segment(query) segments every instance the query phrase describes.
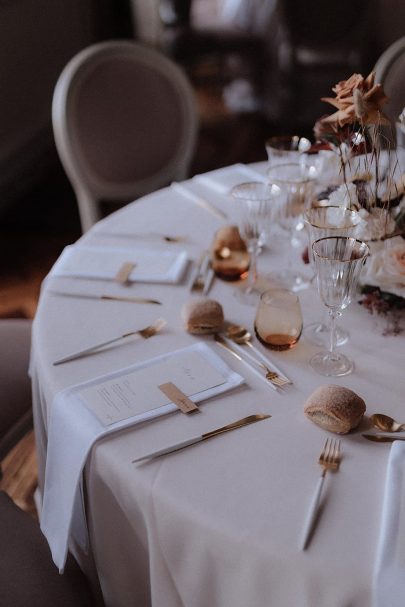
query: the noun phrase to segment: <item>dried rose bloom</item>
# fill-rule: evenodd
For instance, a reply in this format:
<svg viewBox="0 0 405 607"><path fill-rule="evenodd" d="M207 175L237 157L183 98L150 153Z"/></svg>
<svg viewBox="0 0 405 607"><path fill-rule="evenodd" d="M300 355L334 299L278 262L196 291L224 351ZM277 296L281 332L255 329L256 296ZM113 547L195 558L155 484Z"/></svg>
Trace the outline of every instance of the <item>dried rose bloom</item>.
<svg viewBox="0 0 405 607"><path fill-rule="evenodd" d="M337 112L320 120L322 123L336 129L345 125L359 122L363 125L378 124L390 124L389 120L383 113L381 108L388 100L381 85L374 83L375 75L373 71L365 80L361 74L353 74L348 80L339 82L332 90L336 93L336 97L330 97L321 99L337 108Z"/></svg>

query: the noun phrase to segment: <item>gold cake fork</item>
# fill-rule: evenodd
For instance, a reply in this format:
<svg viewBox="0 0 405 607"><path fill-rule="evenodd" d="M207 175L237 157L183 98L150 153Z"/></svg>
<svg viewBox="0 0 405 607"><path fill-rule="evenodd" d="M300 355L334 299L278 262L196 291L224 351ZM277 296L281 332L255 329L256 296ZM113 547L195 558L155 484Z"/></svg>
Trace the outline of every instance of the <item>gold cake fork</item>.
<svg viewBox="0 0 405 607"><path fill-rule="evenodd" d="M165 326L166 322L164 319L160 318L153 323L139 330L128 332L112 339L102 342L64 357L53 362L54 366L88 355L103 347L114 343L120 340L131 336L138 335L145 339L148 339L156 334Z"/></svg>
<svg viewBox="0 0 405 607"><path fill-rule="evenodd" d="M322 467L323 469L316 488L307 517L301 543L301 547L304 551L307 546L314 527L319 508L320 500L323 488L325 478L327 470L334 471L338 471L341 459L341 441L337 439L330 439L328 438L320 455L318 462Z"/></svg>

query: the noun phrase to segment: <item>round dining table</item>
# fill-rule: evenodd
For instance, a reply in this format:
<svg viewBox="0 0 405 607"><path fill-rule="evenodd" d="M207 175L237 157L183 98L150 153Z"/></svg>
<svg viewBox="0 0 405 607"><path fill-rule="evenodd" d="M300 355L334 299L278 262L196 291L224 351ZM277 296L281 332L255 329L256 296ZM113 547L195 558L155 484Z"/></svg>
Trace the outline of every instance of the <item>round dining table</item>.
<svg viewBox="0 0 405 607"><path fill-rule="evenodd" d="M344 377L325 378L310 368L309 358L320 349L305 337L305 327L323 317L325 311L314 282L298 293L304 319L304 332L294 349L282 352L268 351L254 338L255 346L293 382L276 389L214 341L213 335L195 335L186 331L181 310L187 301L201 297L201 292L190 290L190 280L196 264L221 226L236 223L236 213L228 190L239 181L265 180L266 162L219 169L167 187L130 204L102 220L69 248L70 254L89 249L103 252L148 250L159 255L187 255L184 270L169 282L143 280L117 281L66 272L59 259L44 281L33 326L31 368L35 432L39 472L38 505L46 504L52 518L64 498L62 493L53 496L47 477L52 471L60 488L68 479L70 466L93 412L74 400L76 392L97 385L159 357L169 361L172 354L202 344L239 379L231 388L199 402L199 411L191 415L169 409L166 414L137 424L114 422L87 443L79 484L85 542L81 542L75 532L76 505L68 532L69 548L100 589L106 606L123 607L370 607L376 599L375 583L383 562L381 548L385 540L384 511L388 488L387 470L392 444L367 441L361 434L368 432L367 415L381 411L405 422L404 337L384 335L382 321L353 300L340 321L349 334L349 341L340 349L354 361L354 372ZM329 383L354 390L366 403L367 413L359 428L341 437L341 459L339 471L327 474L315 527L305 550L301 541L305 522L321 471L318 459L327 438L336 437L313 423L303 414L306 401L316 388ZM222 304L226 320L253 329L256 306L243 304L234 294L239 284L214 278L208 297ZM258 412L269 415L268 419L166 455L133 464L140 457ZM285 268L288 243L270 233L257 262L260 276ZM58 365L53 364L64 356L150 325L159 317L168 323L151 339L130 336L89 354ZM106 295L158 300L161 305L101 298ZM52 530L45 525L44 534L58 545L58 517ZM297 249L295 263L311 277L311 268L304 265ZM57 445L65 467L58 470ZM58 406L59 422L52 422Z"/></svg>

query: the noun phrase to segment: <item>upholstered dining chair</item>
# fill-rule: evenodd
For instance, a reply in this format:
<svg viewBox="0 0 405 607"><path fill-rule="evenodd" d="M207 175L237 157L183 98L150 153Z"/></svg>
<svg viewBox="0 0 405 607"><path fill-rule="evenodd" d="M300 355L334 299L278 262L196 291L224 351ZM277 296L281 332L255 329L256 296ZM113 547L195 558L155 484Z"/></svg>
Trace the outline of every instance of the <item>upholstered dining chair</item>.
<svg viewBox="0 0 405 607"><path fill-rule="evenodd" d="M390 120L392 124L392 129L384 129L383 134L390 142L393 138L394 128L399 115L405 106L405 36L397 40L384 51L377 61L374 68L375 74L375 82L382 84L385 92L389 99L388 103L384 107L384 112Z"/></svg>
<svg viewBox="0 0 405 607"><path fill-rule="evenodd" d="M95 44L81 51L66 65L57 82L53 95L52 118L56 146L63 166L76 194L83 232L101 218L100 202L128 202L187 176L195 145L198 121L193 92L188 80L181 70L173 61L154 49L127 40L113 40Z"/></svg>
<svg viewBox="0 0 405 607"><path fill-rule="evenodd" d="M41 531L37 522L28 514L15 505L11 499L4 491L0 491L0 579L1 595L0 604L5 607L91 607L96 604L92 594L87 580L71 556L68 560L64 574L60 575L52 561L50 551L46 540Z"/></svg>
<svg viewBox="0 0 405 607"><path fill-rule="evenodd" d="M3 490L0 490L0 606L5 607L89 607L95 604L87 580L72 557L70 557L64 575L60 576L57 569L52 562L50 550L37 522L28 514L22 511ZM0 319L0 390L1 394L0 415L0 461L32 426L31 386L28 374L29 357L30 353L31 321L24 319Z"/></svg>

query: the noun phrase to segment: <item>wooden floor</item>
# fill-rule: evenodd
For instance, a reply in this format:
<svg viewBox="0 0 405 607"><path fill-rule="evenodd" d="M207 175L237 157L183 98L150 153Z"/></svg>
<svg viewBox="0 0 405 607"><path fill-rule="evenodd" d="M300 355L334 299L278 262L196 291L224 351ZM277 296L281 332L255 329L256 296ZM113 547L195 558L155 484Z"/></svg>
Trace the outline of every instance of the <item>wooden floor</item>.
<svg viewBox="0 0 405 607"><path fill-rule="evenodd" d="M33 430L27 434L7 456L2 463L3 478L0 481L0 489L5 490L19 507L36 517L37 515L34 499L34 494L37 484L37 466Z"/></svg>

